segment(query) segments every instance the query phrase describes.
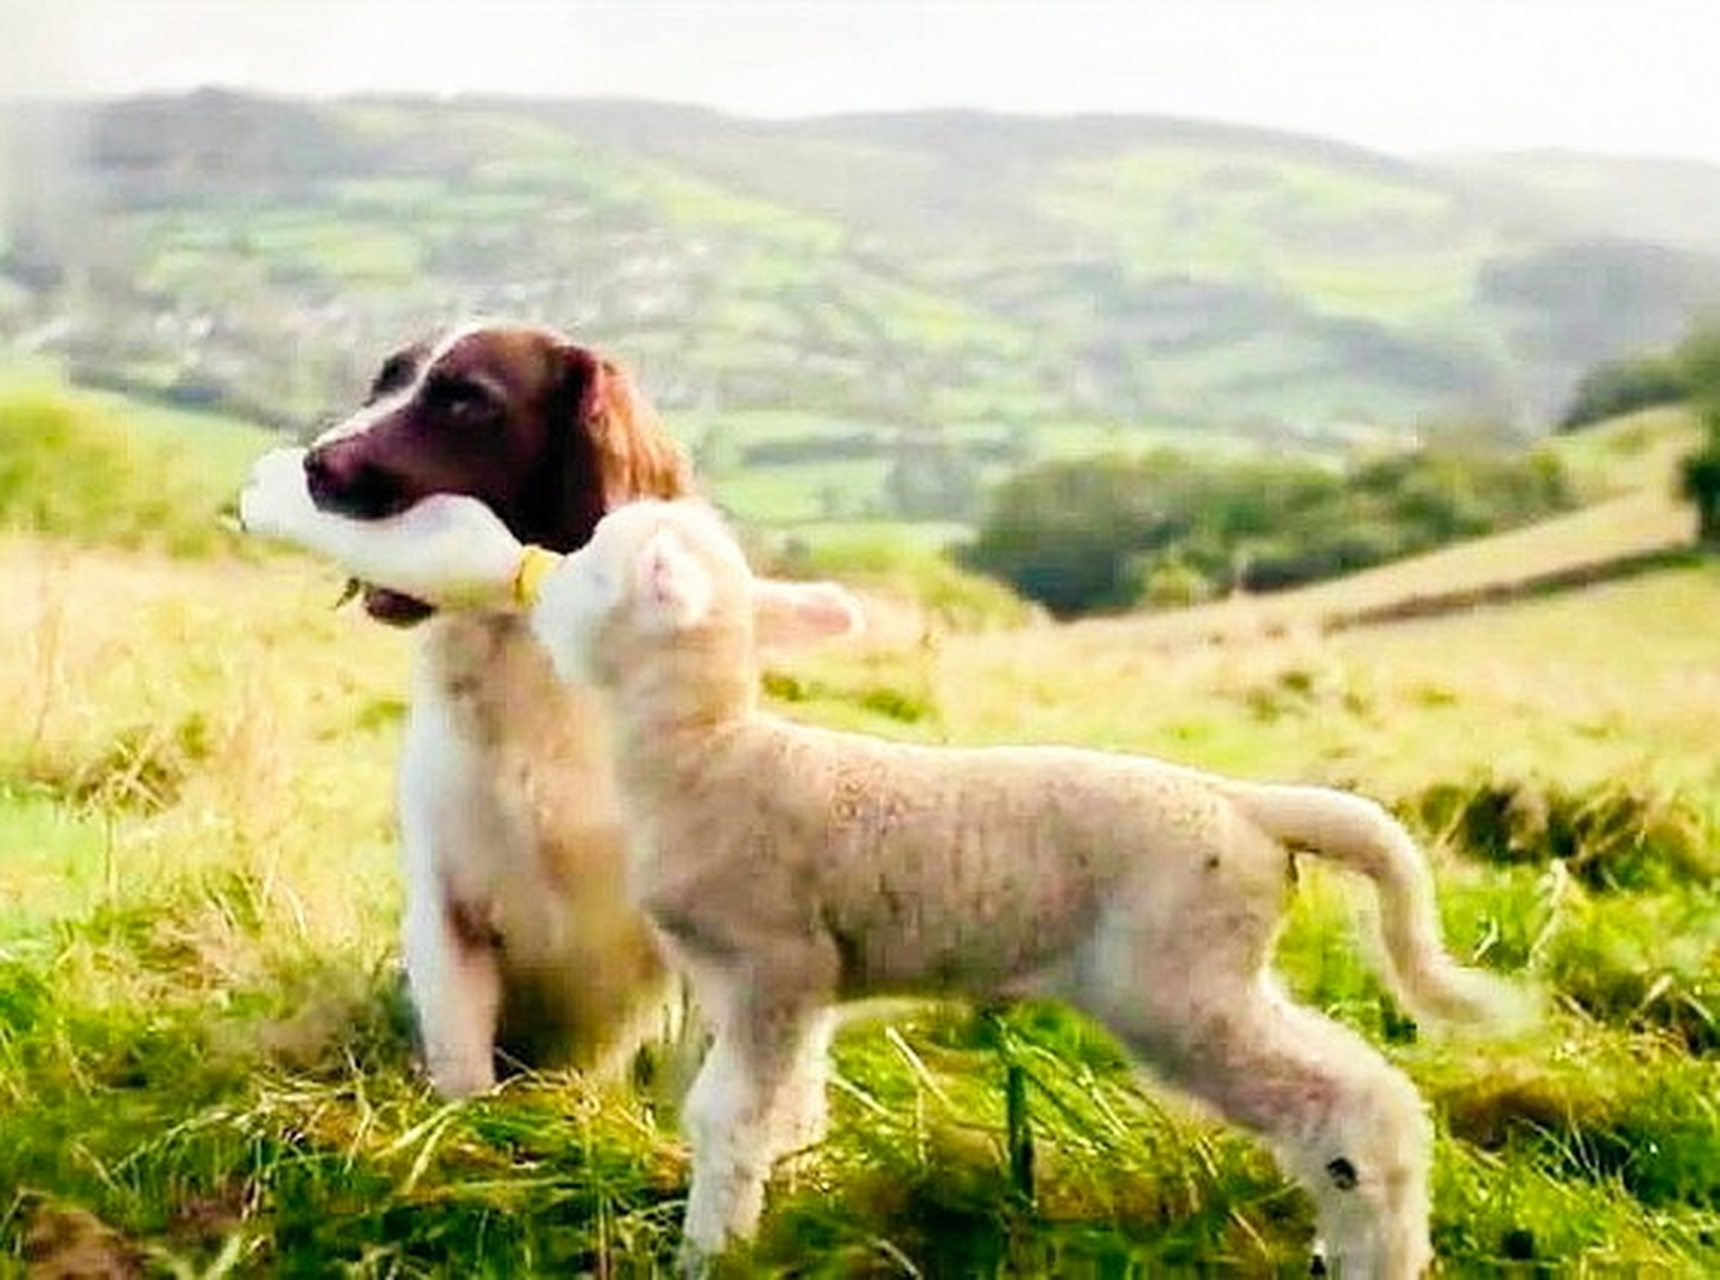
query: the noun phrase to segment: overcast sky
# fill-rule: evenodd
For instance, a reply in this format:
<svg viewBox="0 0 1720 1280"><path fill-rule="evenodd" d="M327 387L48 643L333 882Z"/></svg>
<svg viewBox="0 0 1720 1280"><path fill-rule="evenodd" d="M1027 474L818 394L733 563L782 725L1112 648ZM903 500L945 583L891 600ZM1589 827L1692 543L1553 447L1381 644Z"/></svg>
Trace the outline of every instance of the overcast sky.
<svg viewBox="0 0 1720 1280"><path fill-rule="evenodd" d="M954 105L1039 113L1094 111L1169 113L1315 132L1409 155L1441 150L1552 147L1692 156L1720 162L1720 0L968 0L704 0L612 2L565 0L0 0L0 94L104 95L215 84L321 96L369 90L626 97L699 103L764 117Z"/></svg>

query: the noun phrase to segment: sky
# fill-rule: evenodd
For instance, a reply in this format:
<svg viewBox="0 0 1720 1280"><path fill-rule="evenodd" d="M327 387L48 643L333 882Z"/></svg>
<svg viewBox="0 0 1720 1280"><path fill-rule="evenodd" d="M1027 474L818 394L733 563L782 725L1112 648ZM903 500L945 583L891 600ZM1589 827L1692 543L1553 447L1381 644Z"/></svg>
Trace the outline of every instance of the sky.
<svg viewBox="0 0 1720 1280"><path fill-rule="evenodd" d="M1720 160L1720 0L868 0L254 0L0 0L0 94L85 97L217 85L315 97L369 91L623 97L697 103L744 115L771 117L951 106L1033 113L1115 112L1169 114L1316 133L1400 154L1552 147Z"/></svg>

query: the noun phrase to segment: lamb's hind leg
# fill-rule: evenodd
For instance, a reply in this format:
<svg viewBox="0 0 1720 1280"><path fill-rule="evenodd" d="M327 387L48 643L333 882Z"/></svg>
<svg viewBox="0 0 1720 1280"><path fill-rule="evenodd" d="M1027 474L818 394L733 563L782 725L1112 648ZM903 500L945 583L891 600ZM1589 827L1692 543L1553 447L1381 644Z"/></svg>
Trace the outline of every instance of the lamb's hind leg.
<svg viewBox="0 0 1720 1280"><path fill-rule="evenodd" d="M1283 1164L1313 1195L1330 1269L1342 1280L1413 1280L1429 1265L1427 1174L1431 1129L1413 1085L1362 1038L1320 1015L1289 1003L1263 974L1239 981L1227 996L1196 1009L1106 1010L1106 1020L1167 1080L1265 1139Z"/></svg>

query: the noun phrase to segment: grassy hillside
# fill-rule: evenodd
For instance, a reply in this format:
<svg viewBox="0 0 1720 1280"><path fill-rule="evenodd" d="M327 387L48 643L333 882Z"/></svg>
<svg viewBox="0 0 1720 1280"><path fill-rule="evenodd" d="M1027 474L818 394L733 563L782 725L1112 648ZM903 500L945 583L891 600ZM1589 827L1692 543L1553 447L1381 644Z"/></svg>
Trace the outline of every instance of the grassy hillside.
<svg viewBox="0 0 1720 1280"><path fill-rule="evenodd" d="M883 501L877 481L904 430L1003 438L1019 458L1043 457L1097 431L1191 434L1316 450L1396 436L1430 416L1543 421L1593 359L1675 337L1694 309L1720 299L1720 263L1699 246L1658 243L1659 223L1576 246L1562 218L1501 209L1449 175L1314 139L1147 117L1046 120L942 112L765 123L642 103L363 99L316 104L210 92L63 109L12 105L10 134L38 179L13 194L0 259L0 332L67 353L79 378L300 429L353 399L380 354L421 330L473 309L569 325L631 358L667 407L719 424L773 413L871 425L866 469L843 480L850 506ZM958 442L962 465L983 473L994 455ZM62 148L63 172L40 162Z"/></svg>
<svg viewBox="0 0 1720 1280"><path fill-rule="evenodd" d="M632 1093L596 1094L570 1077L529 1078L472 1104L442 1105L415 1078L398 983L391 780L408 656L405 638L330 608L339 575L288 557L197 557L0 533L0 652L0 953L0 1273L453 1275L643 1274L670 1261L688 1170L669 1112ZM931 741L1051 740L1142 750L1248 775L1339 781L1391 801L1428 838L1457 950L1545 988L1546 1026L1519 1041L1456 1040L1407 1023L1357 956L1347 886L1308 867L1280 962L1295 989L1382 1043L1429 1097L1438 1130L1434 1238L1451 1275L1495 1273L1513 1263L1561 1274L1707 1275L1719 1268L1720 920L1713 910L1720 775L1712 749L1720 570L1693 564L1574 592L1390 627L1173 635L1151 621L966 633L916 621L775 665L767 685L777 706L799 718ZM1310 1211L1255 1147L1158 1093L1136 1091L1111 1043L1054 1010L1026 1007L999 1020L958 1010L891 1011L850 1026L838 1042L834 1137L798 1181L778 1186L751 1272L780 1275L1164 1274L1206 1266L1260 1275L1304 1270ZM1024 1070L1038 1177L1031 1202L1010 1181L1002 1079L1008 1065ZM1616 428L1611 447L1651 454L1664 429Z"/></svg>
<svg viewBox="0 0 1720 1280"><path fill-rule="evenodd" d="M56 369L46 363L0 362L0 530L26 529L60 536L70 542L157 548L180 554L207 554L236 546L219 513L230 504L250 462L272 438L248 424L215 415L170 410L99 392L70 393Z"/></svg>

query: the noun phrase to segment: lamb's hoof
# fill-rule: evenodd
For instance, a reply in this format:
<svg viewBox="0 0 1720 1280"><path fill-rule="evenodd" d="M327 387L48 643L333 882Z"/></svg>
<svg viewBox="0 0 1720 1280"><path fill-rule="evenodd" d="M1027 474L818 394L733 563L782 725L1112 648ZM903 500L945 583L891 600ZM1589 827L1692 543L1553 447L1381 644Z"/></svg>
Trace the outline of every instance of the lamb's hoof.
<svg viewBox="0 0 1720 1280"><path fill-rule="evenodd" d="M676 1275L683 1280L706 1280L713 1275L714 1256L684 1240L676 1258Z"/></svg>
<svg viewBox="0 0 1720 1280"><path fill-rule="evenodd" d="M1323 1242L1316 1241L1311 1256L1309 1274L1313 1276L1325 1276L1330 1274Z"/></svg>

